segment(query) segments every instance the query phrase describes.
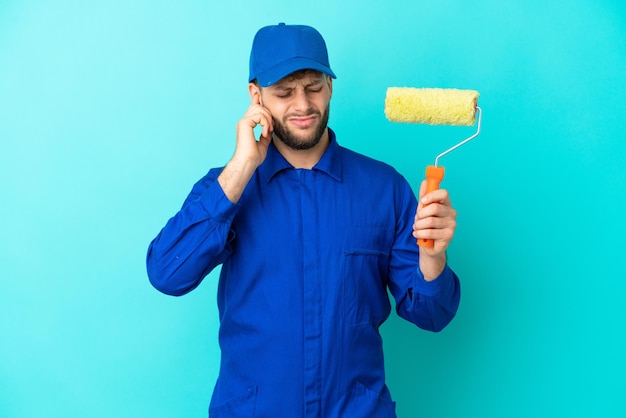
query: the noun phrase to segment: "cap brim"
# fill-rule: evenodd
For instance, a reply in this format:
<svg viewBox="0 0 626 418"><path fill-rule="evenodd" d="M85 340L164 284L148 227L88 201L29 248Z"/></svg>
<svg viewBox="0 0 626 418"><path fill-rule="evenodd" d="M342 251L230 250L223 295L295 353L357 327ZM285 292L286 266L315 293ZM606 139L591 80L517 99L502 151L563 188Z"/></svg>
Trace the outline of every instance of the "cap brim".
<svg viewBox="0 0 626 418"><path fill-rule="evenodd" d="M271 86L289 75L297 71L309 69L319 71L333 78L337 77L330 68L308 58L293 58L256 75L256 79L260 86L265 87Z"/></svg>

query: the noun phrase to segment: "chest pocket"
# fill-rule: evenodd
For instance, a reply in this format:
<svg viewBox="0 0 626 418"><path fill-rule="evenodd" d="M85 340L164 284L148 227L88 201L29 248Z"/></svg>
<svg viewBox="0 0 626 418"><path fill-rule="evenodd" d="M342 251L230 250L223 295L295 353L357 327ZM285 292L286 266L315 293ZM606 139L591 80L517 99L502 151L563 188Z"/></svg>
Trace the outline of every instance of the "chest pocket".
<svg viewBox="0 0 626 418"><path fill-rule="evenodd" d="M388 317L390 309L389 299L386 290L388 278L389 260L393 238L393 228L374 226L350 226L345 229L344 244L343 286L344 316L352 325L371 324L378 324Z"/></svg>

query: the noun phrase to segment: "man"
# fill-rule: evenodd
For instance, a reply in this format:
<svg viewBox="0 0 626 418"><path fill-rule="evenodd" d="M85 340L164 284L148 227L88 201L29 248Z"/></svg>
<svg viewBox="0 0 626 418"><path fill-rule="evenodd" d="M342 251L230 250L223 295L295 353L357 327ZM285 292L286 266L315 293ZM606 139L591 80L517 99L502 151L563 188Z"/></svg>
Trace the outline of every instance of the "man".
<svg viewBox="0 0 626 418"><path fill-rule="evenodd" d="M327 124L335 74L330 68L325 41L313 27L281 24L260 29L253 41L249 81L250 107L238 123L234 156L223 168L213 169L195 185L181 208L150 245L147 260L149 278L155 287L166 294L181 295L193 290L214 267L222 265L218 288L221 358L220 371L209 409L210 417L395 417L395 405L386 386L380 327L392 310L386 289L395 297L397 313L425 330L440 331L456 314L460 296L459 280L447 265L445 251L454 233L456 214L444 189L424 195L419 206L407 181L391 167L341 147ZM435 247L418 249L416 238L435 239ZM260 124L262 130L257 141L253 129Z"/></svg>

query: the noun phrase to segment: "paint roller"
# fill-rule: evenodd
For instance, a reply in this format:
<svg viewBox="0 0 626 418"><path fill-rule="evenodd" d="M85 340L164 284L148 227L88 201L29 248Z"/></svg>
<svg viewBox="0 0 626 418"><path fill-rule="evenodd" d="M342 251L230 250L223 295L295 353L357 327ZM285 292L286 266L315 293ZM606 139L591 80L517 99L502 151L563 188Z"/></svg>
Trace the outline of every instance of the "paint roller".
<svg viewBox="0 0 626 418"><path fill-rule="evenodd" d="M426 194L438 189L444 175L444 167L437 165L440 158L475 138L480 133L481 117L482 112L477 103L479 92L472 90L429 88L391 87L387 91L385 102L385 112L387 119L393 122L439 125L471 126L476 124L477 129L474 134L438 155L435 159L434 165L427 166L426 171L427 188ZM418 239L418 245L425 247L434 247L434 239Z"/></svg>

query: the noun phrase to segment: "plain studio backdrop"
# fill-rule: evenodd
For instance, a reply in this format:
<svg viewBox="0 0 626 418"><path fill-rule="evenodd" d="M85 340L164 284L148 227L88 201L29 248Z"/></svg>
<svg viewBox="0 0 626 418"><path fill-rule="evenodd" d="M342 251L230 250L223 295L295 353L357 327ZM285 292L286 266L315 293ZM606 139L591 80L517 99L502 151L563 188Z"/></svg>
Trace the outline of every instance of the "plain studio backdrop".
<svg viewBox="0 0 626 418"><path fill-rule="evenodd" d="M254 33L262 26L284 22L314 25L325 36L336 78L330 122L341 144L394 165L416 189L435 155L472 133L472 128L392 124L384 118L384 97L388 86L467 88L479 90L483 115L483 134L441 161L447 170L444 182L460 215L448 259L462 280L462 301L457 317L444 332L431 335L393 316L382 328L389 386L401 417L625 417L626 333L624 253L625 220L626 8L622 1L573 0L565 3L520 0L335 2L151 1L2 0L0 8L0 417L204 417L219 365L216 270L194 292L181 298L166 297L150 287L144 267L147 245L179 207L194 183L212 167L225 164L234 150L235 124L248 107L247 85L248 55Z"/></svg>

